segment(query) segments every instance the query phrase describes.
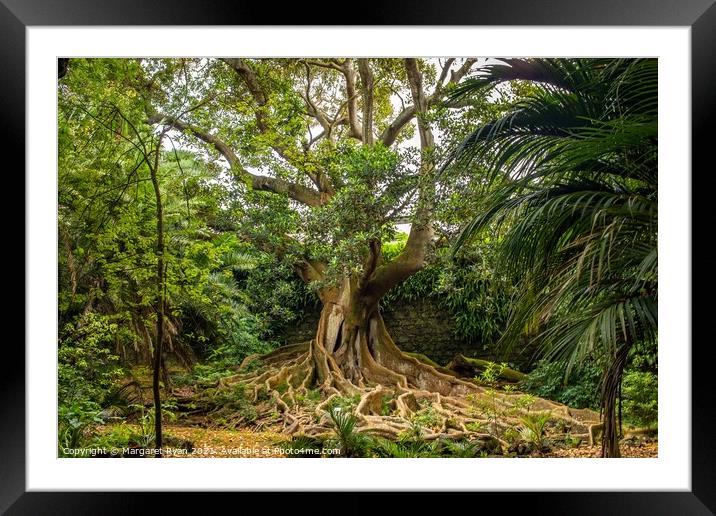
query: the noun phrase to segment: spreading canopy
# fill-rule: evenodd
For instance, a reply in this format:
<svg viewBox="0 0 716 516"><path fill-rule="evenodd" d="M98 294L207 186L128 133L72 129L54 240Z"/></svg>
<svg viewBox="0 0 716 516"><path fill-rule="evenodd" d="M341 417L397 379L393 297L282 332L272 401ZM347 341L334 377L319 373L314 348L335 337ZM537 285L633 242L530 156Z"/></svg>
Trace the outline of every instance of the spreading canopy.
<svg viewBox="0 0 716 516"><path fill-rule="evenodd" d="M413 59L253 59L228 58L213 60L145 60L140 85L146 94L147 123L172 128L185 147L204 153L207 159L222 157L241 201L234 204L236 218L244 233L256 246L292 262L301 277L321 287L347 275L358 276L375 299L424 265L434 233L436 193L435 161L438 153L433 128L438 127L443 140L459 136L456 111L477 121L481 105L465 110L466 102L446 100L446 95L475 67L476 59L419 60ZM382 263L380 242L391 237L398 222L411 222L410 234L403 252L389 263Z"/></svg>

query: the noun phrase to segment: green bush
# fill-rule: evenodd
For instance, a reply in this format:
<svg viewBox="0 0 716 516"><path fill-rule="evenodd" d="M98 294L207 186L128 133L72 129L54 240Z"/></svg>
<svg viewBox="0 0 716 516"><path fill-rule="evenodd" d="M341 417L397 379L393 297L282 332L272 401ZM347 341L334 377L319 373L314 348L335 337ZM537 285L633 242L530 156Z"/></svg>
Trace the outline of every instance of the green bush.
<svg viewBox="0 0 716 516"><path fill-rule="evenodd" d="M375 457L390 458L428 458L441 457L440 453L441 449L440 444L437 440L433 441L426 441L418 439L404 439L397 442L383 438L376 438L371 451ZM456 456L466 456L472 450L464 449L456 451Z"/></svg>
<svg viewBox="0 0 716 516"><path fill-rule="evenodd" d="M123 370L119 365L119 357L111 353L110 349L118 330L117 325L111 322L109 317L92 313L88 313L73 323L65 325L61 330L58 351L58 395L60 405L89 400L100 405L123 376Z"/></svg>
<svg viewBox="0 0 716 516"><path fill-rule="evenodd" d="M241 289L246 295L247 306L250 311L260 323L256 325L257 335L266 339L270 339L298 321L303 314L318 305L319 301L318 297L303 281L298 278L290 264L278 260L274 257L269 255L261 255L257 261L256 266L252 269L242 278L237 278L238 284Z"/></svg>
<svg viewBox="0 0 716 516"><path fill-rule="evenodd" d="M361 398L360 394L356 394L352 396L336 396L331 399L327 406L328 411L333 412L335 408L338 408L345 413L347 412L349 413L353 412L358 405Z"/></svg>
<svg viewBox="0 0 716 516"><path fill-rule="evenodd" d="M540 397L560 402L575 408L586 408L599 409L601 370L594 363L586 363L574 370L565 382L566 363L561 361L555 362L549 362L542 359L520 384L520 389Z"/></svg>
<svg viewBox="0 0 716 516"><path fill-rule="evenodd" d="M321 399L321 394L320 390L316 389L309 389L305 395L298 392L294 393L294 397L297 404L308 408L313 409L320 403Z"/></svg>
<svg viewBox="0 0 716 516"><path fill-rule="evenodd" d="M641 427L651 427L656 425L658 420L658 381L656 375L650 372L628 371L623 375L622 388L622 402L623 416L626 422L633 425Z"/></svg>
<svg viewBox="0 0 716 516"><path fill-rule="evenodd" d="M141 439L138 433L125 423L113 426L109 432L98 436L93 440L92 445L99 448L103 448L110 451L113 448L123 448L137 443Z"/></svg>
<svg viewBox="0 0 716 516"><path fill-rule="evenodd" d="M234 428L240 425L254 422L257 417L257 411L251 398L246 391L246 387L242 383L238 383L230 388L220 388L207 390L204 395L204 399L211 407L215 407L212 417L216 422L230 428Z"/></svg>
<svg viewBox="0 0 716 516"><path fill-rule="evenodd" d="M337 442L341 450L341 456L346 457L366 457L373 441L368 436L359 432L356 427L358 420L354 414L341 410L339 406L330 410L329 414Z"/></svg>
<svg viewBox="0 0 716 516"><path fill-rule="evenodd" d="M526 414L520 418L522 425L520 429L520 435L522 439L540 448L544 446L546 442L544 437L545 435L545 429L551 417L550 412L539 412L541 413Z"/></svg>
<svg viewBox="0 0 716 516"><path fill-rule="evenodd" d="M422 428L427 428L434 431L437 430L440 421L437 413L432 406L425 406L412 415L411 420L412 423Z"/></svg>
<svg viewBox="0 0 716 516"><path fill-rule="evenodd" d="M372 457L395 458L438 458L443 457L466 458L486 457L491 451L495 452L493 447L477 441L442 439L428 441L417 438L394 441L377 436L373 441L370 451Z"/></svg>
<svg viewBox="0 0 716 516"><path fill-rule="evenodd" d="M79 448L92 436L94 426L103 422L100 416L100 406L96 403L86 400L60 404L58 408L58 444L60 456L65 456L63 448Z"/></svg>
<svg viewBox="0 0 716 516"><path fill-rule="evenodd" d="M60 456L64 456L62 448L80 448L93 434L94 426L103 422L101 412L103 404L113 391L123 376L123 370L118 364L118 357L111 353L110 347L116 335L118 325L111 323L110 317L89 313L61 328L58 349L58 444L60 451Z"/></svg>
<svg viewBox="0 0 716 516"><path fill-rule="evenodd" d="M429 265L387 293L381 301L381 305L387 309L400 302L411 302L428 297L433 299L441 307L451 314L454 324L455 337L463 340L482 343L484 350L499 338L505 326L510 308L511 297L514 288L508 279L492 267L494 251L494 243L486 239L461 253L460 258L454 258L445 250L439 250L436 263ZM392 260L400 251L404 245L404 239L383 244L383 254L386 261Z"/></svg>

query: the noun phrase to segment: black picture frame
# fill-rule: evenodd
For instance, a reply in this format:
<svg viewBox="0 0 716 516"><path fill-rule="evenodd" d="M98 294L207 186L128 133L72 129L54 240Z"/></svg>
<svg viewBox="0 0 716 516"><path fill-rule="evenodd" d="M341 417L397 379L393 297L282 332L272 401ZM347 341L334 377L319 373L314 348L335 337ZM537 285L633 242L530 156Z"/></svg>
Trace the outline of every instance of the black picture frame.
<svg viewBox="0 0 716 516"><path fill-rule="evenodd" d="M692 273L700 278L693 291L713 292L712 257L699 262L694 257L706 256L716 218L708 200L709 190L703 182L714 175L713 159L709 155L716 136L712 115L716 101L716 0L503 0L499 2L435 1L423 5L404 0L358 9L350 21L356 25L456 25L691 26L692 132ZM5 149L25 149L25 27L37 25L230 25L337 24L338 4L313 2L308 13L303 3L284 4L274 10L268 4L175 0L103 2L96 0L0 0L0 49L3 77L0 81L1 140ZM530 514L713 514L716 510L716 449L713 429L716 425L716 405L712 397L712 363L708 356L711 340L691 338L692 363L692 490L688 492L609 492L479 493L481 507L498 506L508 497L512 508L524 505ZM25 492L25 358L18 348L18 357L3 360L8 364L0 378L0 511L9 514L134 514L149 511L151 493L89 493ZM194 503L200 504L202 514L231 503L228 493L195 496L174 492L162 495L163 512L187 513ZM705 328L711 318L709 301L698 302L692 293L692 329ZM345 497L342 506L356 510L362 497L358 492ZM407 509L406 505L391 498L382 506L386 510ZM294 494L290 503L300 505L307 496ZM3 167L9 176L22 169ZM700 188L693 188L697 178Z"/></svg>

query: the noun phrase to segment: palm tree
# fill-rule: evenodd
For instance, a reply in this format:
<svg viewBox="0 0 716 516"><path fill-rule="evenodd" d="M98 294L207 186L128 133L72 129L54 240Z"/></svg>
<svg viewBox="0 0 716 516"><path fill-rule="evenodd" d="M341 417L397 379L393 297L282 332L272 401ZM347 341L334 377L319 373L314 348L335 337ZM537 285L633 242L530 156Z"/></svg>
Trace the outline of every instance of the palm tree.
<svg viewBox="0 0 716 516"><path fill-rule="evenodd" d="M485 210L462 230L456 248L485 228L501 232L501 262L523 282L502 341L508 348L526 328L537 328L536 336L546 357L567 361L566 376L574 365L592 356L604 362L601 401L604 430L602 457L619 457L616 407L628 353L635 343L657 339L657 63L655 59L504 59L458 89L453 96L464 98L505 81L529 81L528 93L505 116L475 129L451 157L452 166L481 166L487 170Z"/></svg>

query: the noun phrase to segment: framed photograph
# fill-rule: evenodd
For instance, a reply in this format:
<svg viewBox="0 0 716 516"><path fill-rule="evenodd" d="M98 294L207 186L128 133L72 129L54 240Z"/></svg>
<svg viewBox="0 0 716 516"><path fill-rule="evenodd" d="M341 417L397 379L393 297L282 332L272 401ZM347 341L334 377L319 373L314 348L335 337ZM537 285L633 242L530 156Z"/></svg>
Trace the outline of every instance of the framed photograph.
<svg viewBox="0 0 716 516"><path fill-rule="evenodd" d="M390 4L344 24L302 18L292 6L267 19L267 13L186 2L110 4L2 1L3 107L7 148L25 148L26 234L26 365L3 378L0 508L9 514L139 512L146 500L122 492L169 492L169 505L189 510L181 491L351 491L357 503L362 491L482 491L544 513L711 514L716 510L712 403L705 340L692 338L695 322L708 320L707 303L692 301L692 274L703 290L710 271L693 260L698 225L708 236L712 219L705 187L693 188L693 170L712 168L705 155L714 136L712 72L716 39L716 10L711 1L594 3L576 2L438 6L423 10Z"/></svg>

